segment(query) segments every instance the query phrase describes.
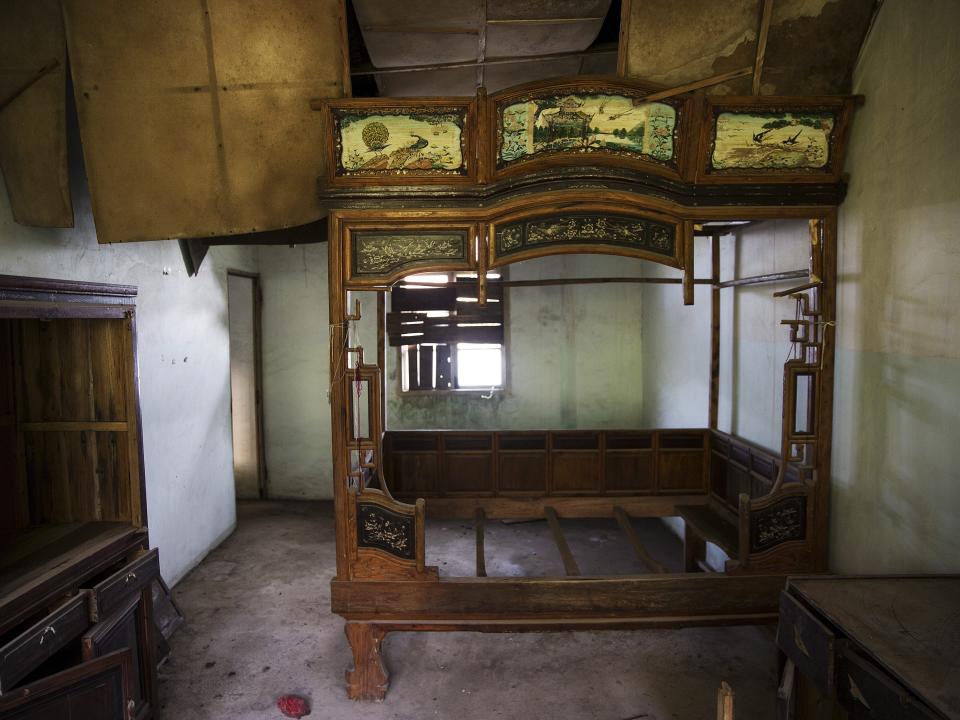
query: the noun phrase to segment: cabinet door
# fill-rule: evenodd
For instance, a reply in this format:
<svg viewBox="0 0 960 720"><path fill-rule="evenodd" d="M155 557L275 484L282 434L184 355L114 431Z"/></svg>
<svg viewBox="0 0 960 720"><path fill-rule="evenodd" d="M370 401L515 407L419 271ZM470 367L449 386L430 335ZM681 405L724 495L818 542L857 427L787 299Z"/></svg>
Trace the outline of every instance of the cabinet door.
<svg viewBox="0 0 960 720"><path fill-rule="evenodd" d="M131 597L125 605L101 622L94 625L82 638L83 660L90 660L126 649L131 650L131 695L134 705L134 718L141 718L149 714L154 681L153 664L153 638L149 631L150 619L146 604L149 600L149 590Z"/></svg>
<svg viewBox="0 0 960 720"><path fill-rule="evenodd" d="M60 673L50 676L0 697L0 716L6 720L128 720L131 700L130 693L130 673L131 652L126 650L109 654L95 660L83 663Z"/></svg>

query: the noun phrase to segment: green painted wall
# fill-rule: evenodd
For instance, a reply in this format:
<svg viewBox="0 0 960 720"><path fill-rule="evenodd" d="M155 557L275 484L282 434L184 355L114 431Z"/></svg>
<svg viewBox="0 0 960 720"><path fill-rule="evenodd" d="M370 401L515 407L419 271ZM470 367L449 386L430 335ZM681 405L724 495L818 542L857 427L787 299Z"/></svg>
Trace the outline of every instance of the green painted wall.
<svg viewBox="0 0 960 720"><path fill-rule="evenodd" d="M268 496L274 498L332 498L331 418L328 391L330 379L329 346L327 243L318 243L293 247L273 246L261 248L260 267L262 294L262 356L264 443ZM375 314L375 303L370 309Z"/></svg>
<svg viewBox="0 0 960 720"><path fill-rule="evenodd" d="M843 572L960 572L956 541L960 528L960 281L960 158L956 131L960 100L960 4L952 0L925 0L921 2L885 2L854 73L854 91L866 95L866 103L855 115L846 169L851 178L848 196L840 212L838 351L834 448L831 560L835 570Z"/></svg>

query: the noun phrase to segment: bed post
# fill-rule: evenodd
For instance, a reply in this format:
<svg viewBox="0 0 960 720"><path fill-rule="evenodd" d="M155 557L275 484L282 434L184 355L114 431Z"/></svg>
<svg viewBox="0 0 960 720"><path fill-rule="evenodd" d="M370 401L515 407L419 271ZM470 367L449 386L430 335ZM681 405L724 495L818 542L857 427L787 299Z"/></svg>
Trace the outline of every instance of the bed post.
<svg viewBox="0 0 960 720"><path fill-rule="evenodd" d="M710 306L711 310L710 367L709 411L709 430L718 430L718 423L719 384L720 358L721 302L719 285L720 279L720 234L714 233L711 237L711 297Z"/></svg>
<svg viewBox="0 0 960 720"><path fill-rule="evenodd" d="M352 668L346 671L347 689L348 695L352 700L381 701L385 698L389 683L389 675L382 661L381 646L387 632L379 626L372 623L360 622L346 622L345 633L351 648L354 664Z"/></svg>
<svg viewBox="0 0 960 720"><path fill-rule="evenodd" d="M818 268L816 260L819 253L819 270L823 272L817 298L822 324L821 367L817 397L818 436L816 446L815 520L813 557L815 570L826 571L829 566L829 551L828 540L830 524L831 468L835 351L837 237L837 207L825 211L819 222L820 233L811 232L814 244L819 234L820 248L812 247L812 272Z"/></svg>
<svg viewBox="0 0 960 720"><path fill-rule="evenodd" d="M328 238L328 254L330 369L329 396L331 411L331 440L333 467L333 483L337 579L347 579L349 573L347 553L346 508L346 487L342 480L346 475L344 452L345 442L344 432L347 424L346 412L347 408L343 385L334 378L345 355L347 336L344 321L344 296L342 272L342 244L338 219L334 213L329 217Z"/></svg>

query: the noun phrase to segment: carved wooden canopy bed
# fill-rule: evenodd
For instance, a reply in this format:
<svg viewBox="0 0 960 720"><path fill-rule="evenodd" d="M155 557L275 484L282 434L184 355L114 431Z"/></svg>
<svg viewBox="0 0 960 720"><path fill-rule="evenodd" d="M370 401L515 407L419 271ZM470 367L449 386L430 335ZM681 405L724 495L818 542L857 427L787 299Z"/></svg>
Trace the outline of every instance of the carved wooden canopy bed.
<svg viewBox="0 0 960 720"><path fill-rule="evenodd" d="M826 570L834 342L836 208L846 191L841 169L848 125L857 98L662 97L643 85L614 78L578 78L534 84L468 99L359 99L315 102L328 128L330 171L320 182L322 200L330 210L329 281L332 427L337 553L331 608L344 617L355 664L347 676L351 698L383 699L388 682L379 647L388 631L432 630L494 631L649 627L774 622L785 575ZM391 431L384 426L385 298L396 282L416 272L472 272L481 309L490 290L486 276L515 262L565 253L603 253L654 262L683 271L676 281L684 304L693 304L696 283L711 287L711 353L707 428L537 431ZM789 278L797 285L778 294L794 298L798 314L785 322L798 353L784 365L782 443L775 453L718 430L720 294L728 288ZM683 517L685 573L668 573L654 560L649 575L581 577L562 541L560 519L606 516L629 532L630 517ZM804 271L720 281L720 237L730 231L728 223L783 218L809 221L809 267ZM545 518L553 529L569 575L553 578L488 578L484 572L483 521L495 518ZM425 516L476 519L477 576L448 577L426 564ZM693 245L695 236L711 237L712 265L695 277ZM721 548L728 557L723 572L703 572L706 542ZM376 309L355 302L354 293L376 294Z"/></svg>

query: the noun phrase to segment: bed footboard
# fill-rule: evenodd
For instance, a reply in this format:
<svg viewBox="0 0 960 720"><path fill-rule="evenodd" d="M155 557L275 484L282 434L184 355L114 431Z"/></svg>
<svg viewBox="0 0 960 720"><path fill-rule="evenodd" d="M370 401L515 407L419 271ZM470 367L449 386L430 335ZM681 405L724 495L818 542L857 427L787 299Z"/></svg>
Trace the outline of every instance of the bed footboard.
<svg viewBox="0 0 960 720"><path fill-rule="evenodd" d="M436 580L438 576L437 568L425 566L425 504L421 498L414 505L398 502L380 491L367 488L359 492L351 490L348 505L349 578L355 580L411 579L416 580Z"/></svg>

